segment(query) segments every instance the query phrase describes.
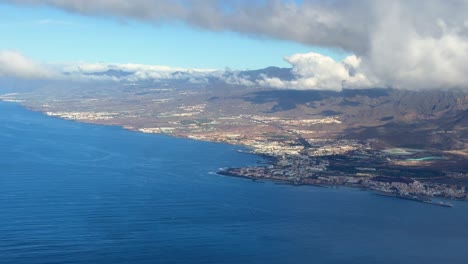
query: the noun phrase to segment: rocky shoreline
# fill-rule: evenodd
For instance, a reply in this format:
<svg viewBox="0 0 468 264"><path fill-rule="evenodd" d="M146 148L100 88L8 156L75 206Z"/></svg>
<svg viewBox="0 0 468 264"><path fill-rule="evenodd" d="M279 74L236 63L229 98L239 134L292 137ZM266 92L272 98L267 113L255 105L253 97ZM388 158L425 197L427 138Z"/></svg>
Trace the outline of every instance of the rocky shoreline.
<svg viewBox="0 0 468 264"><path fill-rule="evenodd" d="M337 176L323 175L319 173L306 174L299 176L295 175L291 176L293 171L298 170L304 171L304 168L281 167L276 162L269 166L259 167L231 168L220 170L217 174L228 176L250 179L255 181L260 180L264 180L280 182L293 185L310 185L320 187L340 186L358 188L373 191L381 195L410 200L431 204L446 206L451 206L450 204L433 201L432 198L440 198L468 201L468 188L464 186L456 186L438 183L424 182L405 177L397 177L371 176L341 175Z"/></svg>

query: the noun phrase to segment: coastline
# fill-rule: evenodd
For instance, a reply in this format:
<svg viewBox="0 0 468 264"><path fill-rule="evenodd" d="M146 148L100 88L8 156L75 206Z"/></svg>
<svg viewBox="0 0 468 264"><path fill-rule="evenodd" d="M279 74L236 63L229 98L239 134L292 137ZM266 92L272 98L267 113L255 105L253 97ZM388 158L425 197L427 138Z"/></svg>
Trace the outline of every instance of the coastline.
<svg viewBox="0 0 468 264"><path fill-rule="evenodd" d="M235 172L235 170L250 169L248 168L229 168L217 171L216 174L226 176L248 179L255 181L266 180L289 185L298 186L308 185L322 188L335 187L344 187L357 188L372 192L382 192L385 196L389 196L401 199L412 200L432 204L431 199L439 196L413 194L413 199L409 199L408 193L402 194L383 190L374 186L370 186L361 182L356 182L352 176L351 182L345 181L340 182L317 180L318 178L301 177L303 178L294 177L296 178L277 177L273 175L254 176L244 173ZM245 148L245 150L236 150L240 153L258 156L265 161L259 166L250 168L262 169L273 166L277 166L280 161L278 156L256 151L254 147L242 144L236 144L228 142L194 138L178 134L170 133L157 133L153 132L149 133L133 127L129 126L114 124L103 123L96 120L80 120L65 118L60 116L50 115L43 111L29 107L21 102L6 102L18 105L29 111L36 112L46 116L58 119L101 126L112 126L129 131L147 134L155 134L175 138L179 138L188 140L201 141L219 144L223 144ZM468 194L463 198L448 195L440 196L443 198L461 201L468 201ZM332 179L334 176L325 176L325 178ZM342 177L344 176L335 176Z"/></svg>
<svg viewBox="0 0 468 264"><path fill-rule="evenodd" d="M240 144L236 144L223 141L217 141L202 139L197 139L182 135L178 134L166 133L152 133L144 132L136 128L124 125L118 124L110 124L106 123L94 122L91 120L81 120L64 118L59 116L51 115L47 115L46 112L33 108L29 107L21 102L17 102L5 101L0 99L0 102L8 103L20 106L26 110L37 113L52 118L73 122L86 124L100 126L114 127L120 129L141 134L156 135L187 140L203 142L218 144L223 144L244 148L246 149L238 152L245 154L255 155L263 158L267 158L266 154L257 153L253 152L253 150L251 146Z"/></svg>
<svg viewBox="0 0 468 264"><path fill-rule="evenodd" d="M446 197L437 197L425 196L411 195L401 194L390 192L386 192L379 190L356 184L319 184L303 182L298 182L290 181L285 179L273 178L256 178L249 176L232 173L225 170L221 170L216 173L222 176L233 177L250 180L254 182L262 182L266 181L278 184L294 186L308 186L322 188L348 188L357 189L369 192L377 195L382 196L399 199L413 201L433 205L447 207L453 207L454 205L449 202L445 202L436 200L433 199L443 199L453 201L459 201L468 202L468 199L461 199Z"/></svg>

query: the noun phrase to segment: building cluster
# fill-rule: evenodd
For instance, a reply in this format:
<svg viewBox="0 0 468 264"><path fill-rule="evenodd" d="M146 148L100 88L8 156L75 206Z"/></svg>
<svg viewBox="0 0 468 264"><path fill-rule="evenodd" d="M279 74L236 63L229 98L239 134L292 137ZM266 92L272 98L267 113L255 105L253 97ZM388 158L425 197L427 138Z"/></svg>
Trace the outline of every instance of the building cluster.
<svg viewBox="0 0 468 264"><path fill-rule="evenodd" d="M364 150L369 148L369 146L355 140L345 140L347 139L339 140L324 140L308 139L308 142L315 147L307 149L307 154L314 157L336 155L342 155L348 153L352 151L359 151Z"/></svg>
<svg viewBox="0 0 468 264"><path fill-rule="evenodd" d="M0 95L0 101L9 102L18 103L22 103L23 101L16 98L16 96L19 94L17 93L8 93Z"/></svg>
<svg viewBox="0 0 468 264"><path fill-rule="evenodd" d="M172 134L174 130L174 128L172 127L157 127L153 128L142 128L137 130L144 133L167 134Z"/></svg>
<svg viewBox="0 0 468 264"><path fill-rule="evenodd" d="M183 105L176 108L182 110L184 111L193 112L198 112L200 113L204 111L206 107L206 104L200 104L196 105Z"/></svg>
<svg viewBox="0 0 468 264"><path fill-rule="evenodd" d="M306 119L282 119L278 121L280 124L285 125L298 127L297 126L313 125L320 124L340 124L342 123L338 118L334 117L324 117L326 118Z"/></svg>
<svg viewBox="0 0 468 264"><path fill-rule="evenodd" d="M468 199L468 188L461 186L452 186L444 184L428 183L424 183L419 181L409 180L409 182L394 180L396 181L382 181L375 177L360 176L356 175L350 176L326 176L320 173L327 170L327 163L318 163L314 165L300 164L292 164L289 162L280 165L282 166L275 165L264 167L231 168L219 173L227 175L255 179L263 179L283 181L293 184L302 184L326 186L346 186L363 188L385 193L392 194L397 197L441 197L453 199Z"/></svg>
<svg viewBox="0 0 468 264"><path fill-rule="evenodd" d="M454 199L468 199L468 189L462 186L458 186L439 183L425 182L403 177L385 177L379 176L378 170L372 166L368 167L356 167L350 166L351 170L345 169L350 167L336 168L337 164L346 164L346 162L337 163L328 157L319 157L306 152L301 152L298 154L289 154L285 153L276 155L270 155L274 160L269 166L261 167L231 168L220 173L233 176L257 179L264 179L288 182L292 184L304 184L326 186L350 186L368 189L392 195L398 197L416 197L415 200L420 199L417 197L442 197ZM359 150L352 152L363 159L366 146L362 144ZM366 163L373 164L370 161Z"/></svg>
<svg viewBox="0 0 468 264"><path fill-rule="evenodd" d="M249 115L243 114L240 118L248 119L262 123L273 123L273 122L280 125L297 126L309 125L322 124L341 124L342 122L336 117L312 118L314 119L296 119L275 117L265 116L253 115Z"/></svg>
<svg viewBox="0 0 468 264"><path fill-rule="evenodd" d="M108 112L47 112L45 113L49 116L54 116L70 120L82 120L86 121L99 120L107 120L112 119L117 115L116 113Z"/></svg>
<svg viewBox="0 0 468 264"><path fill-rule="evenodd" d="M442 197L454 199L468 199L468 191L466 187L460 186L452 186L444 184L427 183L423 183L418 181L413 181L409 183L405 182L393 182L377 181L370 179L363 182L363 186L373 190L375 190L387 193L393 193L402 196L421 196L438 197Z"/></svg>

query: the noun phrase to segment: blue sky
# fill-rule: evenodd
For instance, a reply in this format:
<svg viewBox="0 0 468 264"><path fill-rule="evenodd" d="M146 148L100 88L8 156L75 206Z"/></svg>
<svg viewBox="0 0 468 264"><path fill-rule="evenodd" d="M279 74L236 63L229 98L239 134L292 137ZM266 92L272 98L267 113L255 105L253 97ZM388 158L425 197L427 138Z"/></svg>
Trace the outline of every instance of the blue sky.
<svg viewBox="0 0 468 264"><path fill-rule="evenodd" d="M86 66L89 71L106 64L109 68L130 69L126 63L169 66L171 70L193 68L224 69L228 67L234 70L257 69L269 66L292 67L297 77L289 86L304 89L338 89L342 86L351 87L401 87L411 89L467 88L468 79L468 29L466 17L468 4L460 2L447 4L447 1L429 0L427 5L419 5L415 1L399 0L390 1L346 0L304 0L302 4L299 0L67 0L0 0L0 76L20 76L24 78L56 78L73 66L79 74ZM143 67L139 66L139 76L167 69L163 67ZM275 80L259 80L272 87ZM161 24L161 21L173 21L172 24ZM262 39L251 36L268 36ZM316 48L323 45L329 48Z"/></svg>
<svg viewBox="0 0 468 264"><path fill-rule="evenodd" d="M34 59L45 62L88 62L133 63L163 65L176 67L207 68L257 69L272 66L289 67L282 57L296 53L317 52L333 57L338 60L343 58L346 54L335 50L313 47L287 41L254 38L230 32L212 32L196 29L180 24L169 24L157 25L129 20L118 20L114 18L102 17L87 17L49 8L25 7L0 4L0 50L14 50Z"/></svg>

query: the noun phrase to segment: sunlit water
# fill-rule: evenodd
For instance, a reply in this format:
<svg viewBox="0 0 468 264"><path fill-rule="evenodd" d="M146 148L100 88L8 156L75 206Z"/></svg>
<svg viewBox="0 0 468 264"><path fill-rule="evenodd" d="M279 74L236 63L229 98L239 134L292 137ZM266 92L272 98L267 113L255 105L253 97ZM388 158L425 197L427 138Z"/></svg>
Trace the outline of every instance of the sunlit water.
<svg viewBox="0 0 468 264"><path fill-rule="evenodd" d="M47 117L24 109L12 103L0 103L0 263L30 264L41 263L291 263L468 263L468 203L456 202L453 209L385 197L354 189L329 189L307 186L295 187L220 176L213 173L220 167L254 165L260 158L236 152L239 147L136 133L113 127L84 124Z"/></svg>

